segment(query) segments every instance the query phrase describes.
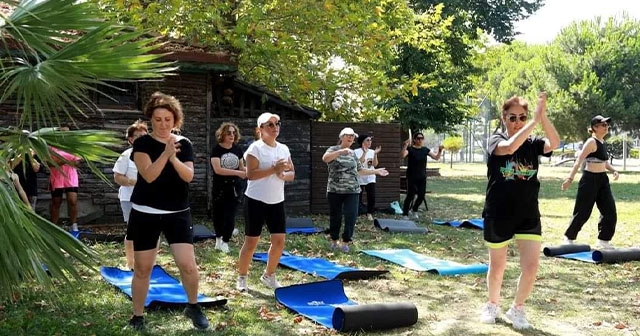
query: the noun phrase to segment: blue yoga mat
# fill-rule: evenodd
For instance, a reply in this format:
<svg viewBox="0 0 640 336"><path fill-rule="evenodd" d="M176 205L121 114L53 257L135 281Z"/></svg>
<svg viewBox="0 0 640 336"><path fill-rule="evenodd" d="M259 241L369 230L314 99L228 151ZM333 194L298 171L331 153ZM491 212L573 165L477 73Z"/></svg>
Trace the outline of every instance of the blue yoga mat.
<svg viewBox="0 0 640 336"><path fill-rule="evenodd" d="M415 324L418 318L417 308L411 303L378 304L364 305L359 305L348 298L344 291L342 280L328 280L323 281L278 288L274 291L276 299L282 305L326 327L345 332L361 330L378 330L409 326Z"/></svg>
<svg viewBox="0 0 640 336"><path fill-rule="evenodd" d="M484 228L484 222L483 218L473 218L475 219L462 220L464 221L454 220L447 221L439 220L433 220L432 223L436 225L449 225L456 228L461 227L475 228L483 230Z"/></svg>
<svg viewBox="0 0 640 336"><path fill-rule="evenodd" d="M482 264L465 265L454 262L431 257L420 254L408 249L388 249L386 250L366 250L360 251L366 254L380 258L400 265L415 271L425 271L431 273L442 275L456 275L476 273L486 273L488 270L488 265Z"/></svg>
<svg viewBox="0 0 640 336"><path fill-rule="evenodd" d="M181 283L170 275L159 265L155 265L151 273L149 291L145 303L145 307L153 308L186 305L188 302L186 293ZM101 274L104 280L116 287L131 298L131 283L133 276L133 271L127 271L114 267L101 267ZM207 307L225 305L227 300L219 297L215 298L211 298L199 293L198 298L198 304Z"/></svg>
<svg viewBox="0 0 640 336"><path fill-rule="evenodd" d="M285 229L287 234L311 234L320 233L324 231L323 229L315 227L294 227L292 228L288 227Z"/></svg>
<svg viewBox="0 0 640 336"><path fill-rule="evenodd" d="M344 279L355 280L373 278L389 272L388 270L364 270L337 264L322 258L314 258L292 255L286 252L284 252L280 259L279 264L284 266L310 274L328 279ZM254 253L253 260L267 263L268 253Z"/></svg>

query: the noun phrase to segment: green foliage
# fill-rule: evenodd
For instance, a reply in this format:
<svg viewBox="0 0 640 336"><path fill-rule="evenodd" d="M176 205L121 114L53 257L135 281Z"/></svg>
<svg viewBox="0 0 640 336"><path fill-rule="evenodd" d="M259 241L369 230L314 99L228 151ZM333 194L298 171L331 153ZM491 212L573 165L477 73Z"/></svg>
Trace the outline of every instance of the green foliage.
<svg viewBox="0 0 640 336"><path fill-rule="evenodd" d="M623 156L623 146L624 138L620 136L610 136L606 141L606 147L609 154L615 158L622 158Z"/></svg>
<svg viewBox="0 0 640 336"><path fill-rule="evenodd" d="M48 149L51 145L81 157L94 174L106 179L95 164L113 161L118 154L108 148L122 143L113 132L89 130L61 132L49 126L60 126L61 121L69 121L72 114L81 113L94 106L88 94L106 79L148 79L159 78L173 69L170 65L156 60L163 55L144 55L158 46L154 39L144 38L142 32L129 30L102 19L97 8L91 3L72 0L51 0L33 1L27 0L19 2L9 2L16 8L3 5L3 10L12 9L9 14L0 14L0 37L3 41L0 59L0 86L4 88L0 103L15 104L21 117L15 126L0 126L0 302L13 299L16 291L32 286L34 281L50 291L54 288L54 280L65 281L80 277L74 260L94 271L98 257L93 251L57 226L36 214L20 200L12 184L8 183L11 170L9 162L18 156L29 157L35 152L44 165L57 166Z"/></svg>
<svg viewBox="0 0 640 336"><path fill-rule="evenodd" d="M464 142L462 137L458 136L449 136L444 139L442 143L444 147L444 149L452 152L456 152L463 148L464 146Z"/></svg>
<svg viewBox="0 0 640 336"><path fill-rule="evenodd" d="M638 147L634 148L630 148L628 151L630 159L631 158L636 159L640 159L640 148L636 148Z"/></svg>

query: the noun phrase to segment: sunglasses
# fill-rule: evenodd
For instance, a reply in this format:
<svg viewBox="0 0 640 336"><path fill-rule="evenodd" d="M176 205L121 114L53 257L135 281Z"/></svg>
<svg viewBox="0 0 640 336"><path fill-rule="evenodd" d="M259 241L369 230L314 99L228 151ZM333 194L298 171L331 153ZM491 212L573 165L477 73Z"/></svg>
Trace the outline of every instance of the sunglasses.
<svg viewBox="0 0 640 336"><path fill-rule="evenodd" d="M270 122L262 125L265 126L266 126L270 128L280 127L281 126L281 122L275 122L277 123Z"/></svg>
<svg viewBox="0 0 640 336"><path fill-rule="evenodd" d="M604 127L610 127L610 124L606 123L600 123L598 124L597 125L597 126Z"/></svg>
<svg viewBox="0 0 640 336"><path fill-rule="evenodd" d="M425 138L423 137L417 137L414 139L418 140L422 140Z"/></svg>
<svg viewBox="0 0 640 336"><path fill-rule="evenodd" d="M527 115L520 115L519 117L514 115L510 115L512 116L509 116L508 120L513 123L517 121L518 119L522 122L523 122L527 121L528 117Z"/></svg>

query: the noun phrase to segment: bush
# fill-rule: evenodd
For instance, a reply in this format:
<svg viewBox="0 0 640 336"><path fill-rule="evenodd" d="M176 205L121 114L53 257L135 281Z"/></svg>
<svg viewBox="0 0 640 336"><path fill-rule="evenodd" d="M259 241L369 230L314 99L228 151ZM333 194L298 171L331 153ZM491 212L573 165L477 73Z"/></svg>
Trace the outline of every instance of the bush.
<svg viewBox="0 0 640 336"><path fill-rule="evenodd" d="M632 158L636 159L640 159L640 148L632 148L630 149L629 150L629 157Z"/></svg>

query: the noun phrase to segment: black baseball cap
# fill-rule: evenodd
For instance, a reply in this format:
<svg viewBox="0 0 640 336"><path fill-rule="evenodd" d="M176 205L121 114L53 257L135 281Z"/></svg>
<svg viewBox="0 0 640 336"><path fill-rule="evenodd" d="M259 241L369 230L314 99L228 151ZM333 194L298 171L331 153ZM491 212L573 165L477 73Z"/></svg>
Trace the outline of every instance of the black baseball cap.
<svg viewBox="0 0 640 336"><path fill-rule="evenodd" d="M610 117L606 117L606 118L600 115L595 115L591 120L591 126L593 126L600 123L610 123L611 119Z"/></svg>

